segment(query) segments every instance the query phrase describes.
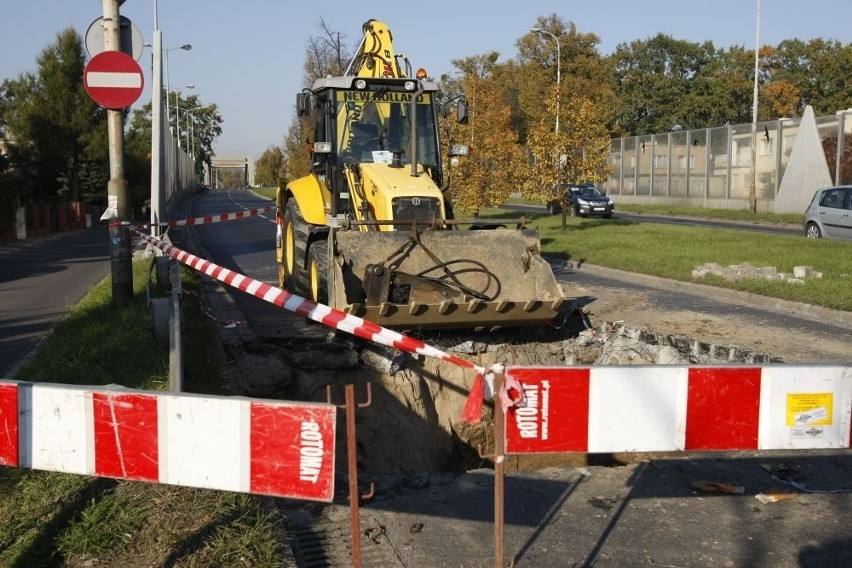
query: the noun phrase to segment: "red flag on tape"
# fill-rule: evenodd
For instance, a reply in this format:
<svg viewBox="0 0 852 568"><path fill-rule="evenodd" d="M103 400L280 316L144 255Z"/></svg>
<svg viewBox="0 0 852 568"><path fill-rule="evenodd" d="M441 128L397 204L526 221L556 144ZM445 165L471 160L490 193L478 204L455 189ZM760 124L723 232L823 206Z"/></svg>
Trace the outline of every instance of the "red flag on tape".
<svg viewBox="0 0 852 568"><path fill-rule="evenodd" d="M482 373L477 373L467 398L466 403L461 415L460 420L473 424L478 422L480 418L484 399L484 378Z"/></svg>

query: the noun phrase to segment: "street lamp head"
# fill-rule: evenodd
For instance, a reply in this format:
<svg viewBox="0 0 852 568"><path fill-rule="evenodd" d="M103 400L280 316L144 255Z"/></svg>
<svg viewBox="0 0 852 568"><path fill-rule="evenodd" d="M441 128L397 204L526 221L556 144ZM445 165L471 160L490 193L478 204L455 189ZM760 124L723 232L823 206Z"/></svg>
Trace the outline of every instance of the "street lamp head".
<svg viewBox="0 0 852 568"><path fill-rule="evenodd" d="M192 48L191 44L182 44L184 45L164 49L163 51L167 53L171 51L180 50L190 51Z"/></svg>
<svg viewBox="0 0 852 568"><path fill-rule="evenodd" d="M532 27L530 30L530 32L537 33L541 33L543 30L541 28L537 27Z"/></svg>
<svg viewBox="0 0 852 568"><path fill-rule="evenodd" d="M188 84L184 86L186 87L184 88L192 89L196 88L194 84Z"/></svg>

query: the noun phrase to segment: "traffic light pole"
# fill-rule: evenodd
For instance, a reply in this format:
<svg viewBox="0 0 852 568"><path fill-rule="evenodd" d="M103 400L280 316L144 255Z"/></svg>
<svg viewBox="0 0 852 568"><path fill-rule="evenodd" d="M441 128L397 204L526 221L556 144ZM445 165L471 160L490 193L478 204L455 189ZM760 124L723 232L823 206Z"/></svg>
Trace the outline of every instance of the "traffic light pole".
<svg viewBox="0 0 852 568"><path fill-rule="evenodd" d="M131 301L133 294L131 240L129 226L129 205L127 182L124 178L124 152L123 110L107 109L109 149L110 177L108 184L108 206L105 215L108 219L109 229L113 304L126 305ZM119 11L120 0L103 0L104 51L121 51Z"/></svg>

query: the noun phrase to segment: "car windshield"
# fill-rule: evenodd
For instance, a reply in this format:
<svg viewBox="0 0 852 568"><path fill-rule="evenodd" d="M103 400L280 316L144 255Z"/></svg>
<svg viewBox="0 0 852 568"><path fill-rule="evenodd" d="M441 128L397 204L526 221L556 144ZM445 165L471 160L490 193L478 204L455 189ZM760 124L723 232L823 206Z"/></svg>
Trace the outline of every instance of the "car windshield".
<svg viewBox="0 0 852 568"><path fill-rule="evenodd" d="M583 186L573 189L572 191L574 194L589 197L598 197L602 196L601 192L597 188L593 186Z"/></svg>

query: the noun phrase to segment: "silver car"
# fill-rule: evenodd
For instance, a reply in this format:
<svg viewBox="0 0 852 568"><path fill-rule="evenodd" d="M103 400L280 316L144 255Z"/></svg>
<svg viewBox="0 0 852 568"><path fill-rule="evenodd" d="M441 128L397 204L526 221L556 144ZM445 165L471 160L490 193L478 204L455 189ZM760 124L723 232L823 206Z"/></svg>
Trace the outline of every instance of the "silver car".
<svg viewBox="0 0 852 568"><path fill-rule="evenodd" d="M852 184L821 189L815 192L810 204L805 213L804 227L806 236L810 238L829 238L852 239Z"/></svg>

